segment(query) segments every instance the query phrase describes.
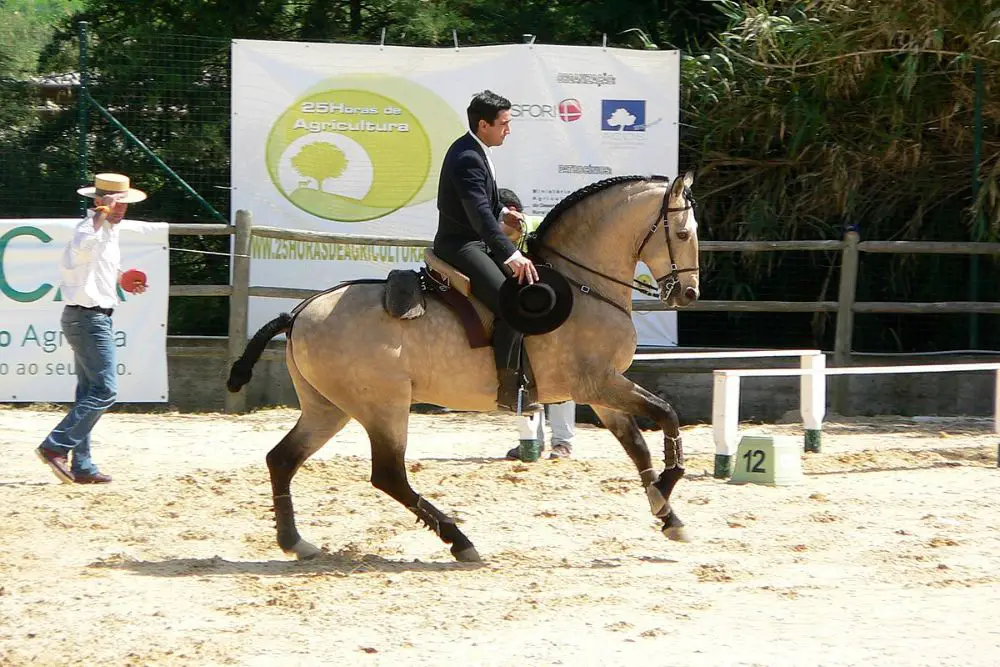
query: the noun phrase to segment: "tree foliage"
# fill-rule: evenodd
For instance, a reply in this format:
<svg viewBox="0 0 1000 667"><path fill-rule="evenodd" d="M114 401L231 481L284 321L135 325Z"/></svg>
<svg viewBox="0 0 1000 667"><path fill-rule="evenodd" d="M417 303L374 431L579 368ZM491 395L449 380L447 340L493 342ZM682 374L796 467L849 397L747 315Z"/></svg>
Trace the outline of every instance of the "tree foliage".
<svg viewBox="0 0 1000 667"><path fill-rule="evenodd" d="M996 238L1000 230L997 175L1000 164L1000 104L991 94L1000 82L1000 1L970 3L963 0L839 0L835 2L764 2L756 4L719 0L732 25L718 36L718 46L685 60L684 110L694 131L687 134L686 155L700 163L702 178L741 202L712 217L729 238L770 238L837 237L842 225L860 226L870 238ZM973 113L976 65L984 72L982 166L984 187L978 201L972 202ZM977 214L982 212L987 225L973 230Z"/></svg>
<svg viewBox="0 0 1000 667"><path fill-rule="evenodd" d="M846 0L802 2L717 0L729 23L711 48L684 56L682 80L682 163L698 164L701 213L715 239L840 239L846 229L858 229L865 240L996 240L1000 232L1000 125L1000 107L995 94L1000 78L1000 1L967 2L963 0ZM998 300L996 262L984 261L977 281L966 257L864 255L858 293L860 300L895 301ZM709 273L716 298L774 298L811 301L836 298L838 256L761 253L710 257ZM862 349L924 349L965 346L965 320L863 316L857 319ZM817 315L811 324L816 343L830 345L829 316ZM981 75L982 137L977 147L974 111L978 67ZM980 180L973 178L978 149Z"/></svg>

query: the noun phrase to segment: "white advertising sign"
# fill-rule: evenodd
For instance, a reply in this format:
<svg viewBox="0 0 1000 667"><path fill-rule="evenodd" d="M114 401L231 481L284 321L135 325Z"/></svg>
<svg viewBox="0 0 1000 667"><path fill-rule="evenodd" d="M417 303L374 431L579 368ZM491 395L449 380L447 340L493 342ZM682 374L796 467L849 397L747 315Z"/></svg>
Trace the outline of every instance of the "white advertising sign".
<svg viewBox="0 0 1000 667"><path fill-rule="evenodd" d="M0 402L73 402L76 383L73 351L61 332L60 320L64 305L59 287L61 256L80 219L9 219L0 221ZM142 296L119 292L122 301L116 308L112 319L115 336L119 402L167 402L166 327L169 285L168 224L122 221L120 239L123 270L136 267L147 275L148 289Z"/></svg>
<svg viewBox="0 0 1000 667"><path fill-rule="evenodd" d="M436 199L439 170L449 145L469 128L464 113L472 96L486 87L512 100L511 136L492 152L499 185L516 191L529 214L543 215L568 194L595 181L623 174L677 174L679 94L679 53L544 45L518 45L444 49L234 40L232 56L232 208L251 210L256 224L295 229L389 237L433 239L437 225ZM422 263L423 249L294 242L254 237L250 277L253 285L322 289L353 278L383 277L393 268L416 268ZM676 313L635 313L641 345L676 345ZM295 301L253 298L250 310L251 332Z"/></svg>

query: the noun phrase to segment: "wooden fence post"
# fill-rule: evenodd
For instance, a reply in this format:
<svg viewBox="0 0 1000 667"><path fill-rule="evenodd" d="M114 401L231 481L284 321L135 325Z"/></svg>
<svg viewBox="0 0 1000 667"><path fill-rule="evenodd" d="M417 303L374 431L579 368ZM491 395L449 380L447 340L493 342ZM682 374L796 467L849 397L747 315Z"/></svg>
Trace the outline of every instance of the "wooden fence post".
<svg viewBox="0 0 1000 667"><path fill-rule="evenodd" d="M850 365L852 360L852 346L853 324L859 263L859 233L850 230L845 236L845 246L843 251L839 286L834 355L834 366L840 367ZM850 383L850 376L842 375L831 378L831 406L834 413L846 414L849 405Z"/></svg>
<svg viewBox="0 0 1000 667"><path fill-rule="evenodd" d="M228 329L228 348L226 372L242 353L248 341L248 321L251 237L252 217L250 211L238 210L235 217L235 233L233 243L232 276L232 292L230 298L230 311ZM239 414L247 412L247 398L245 389L237 393L226 392L225 409L226 413Z"/></svg>

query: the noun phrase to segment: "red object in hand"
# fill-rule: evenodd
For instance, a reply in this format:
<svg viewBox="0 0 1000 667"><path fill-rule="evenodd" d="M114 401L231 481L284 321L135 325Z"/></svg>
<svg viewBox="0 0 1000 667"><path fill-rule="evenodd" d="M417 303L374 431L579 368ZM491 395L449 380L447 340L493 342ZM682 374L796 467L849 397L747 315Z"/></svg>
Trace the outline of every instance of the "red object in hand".
<svg viewBox="0 0 1000 667"><path fill-rule="evenodd" d="M130 293L134 293L138 287L146 287L146 274L137 269L129 269L121 274L119 282L122 289Z"/></svg>

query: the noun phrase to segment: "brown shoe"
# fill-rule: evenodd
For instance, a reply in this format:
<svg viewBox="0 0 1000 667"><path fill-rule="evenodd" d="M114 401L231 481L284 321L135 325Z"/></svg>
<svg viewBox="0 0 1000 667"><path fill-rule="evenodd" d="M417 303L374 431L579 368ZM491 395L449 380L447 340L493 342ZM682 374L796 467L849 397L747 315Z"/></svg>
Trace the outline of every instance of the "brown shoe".
<svg viewBox="0 0 1000 667"><path fill-rule="evenodd" d="M55 476L63 483L73 483L75 480L75 476L69 469L67 456L39 446L35 451L39 459L48 466Z"/></svg>
<svg viewBox="0 0 1000 667"><path fill-rule="evenodd" d="M74 475L76 484L100 484L109 483L113 480L110 476L97 472L95 473L77 473Z"/></svg>
<svg viewBox="0 0 1000 667"><path fill-rule="evenodd" d="M571 447L568 445L563 443L559 443L552 446L549 459L567 459L571 457Z"/></svg>

